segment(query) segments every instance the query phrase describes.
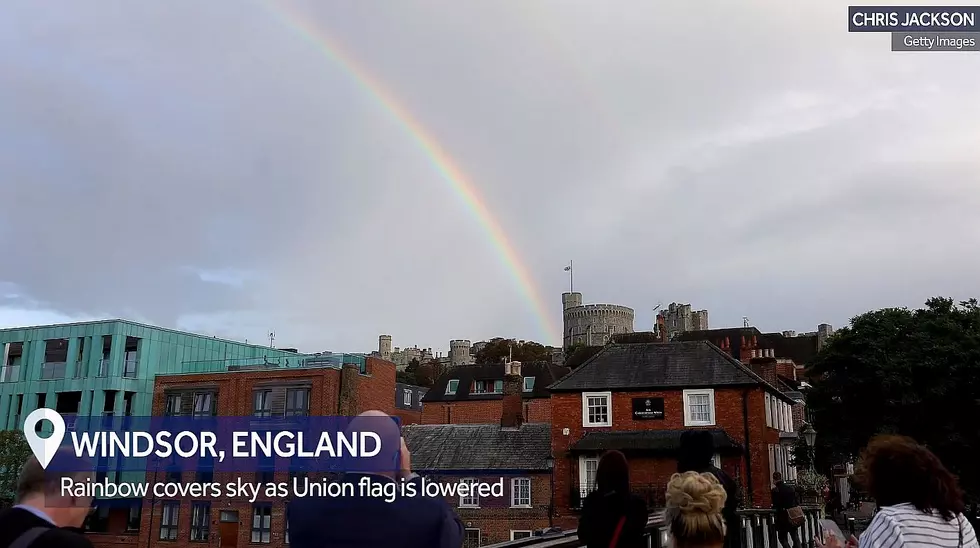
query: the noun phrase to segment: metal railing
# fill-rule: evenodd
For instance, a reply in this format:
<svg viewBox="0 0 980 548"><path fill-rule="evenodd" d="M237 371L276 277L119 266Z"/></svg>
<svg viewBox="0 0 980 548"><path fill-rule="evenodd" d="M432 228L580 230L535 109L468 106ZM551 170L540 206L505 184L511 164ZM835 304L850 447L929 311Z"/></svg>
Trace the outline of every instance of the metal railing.
<svg viewBox="0 0 980 548"><path fill-rule="evenodd" d="M775 528L775 512L770 509L740 509L742 548L780 548L779 538ZM517 540L488 545L484 548L521 548L525 547L544 548L578 548L583 546L575 530L539 533L535 536ZM804 508L805 521L797 531L803 548L815 548L813 539L823 534L819 521L822 516L822 508ZM647 548L665 548L669 546L668 534L661 509L650 516L647 524L645 536Z"/></svg>

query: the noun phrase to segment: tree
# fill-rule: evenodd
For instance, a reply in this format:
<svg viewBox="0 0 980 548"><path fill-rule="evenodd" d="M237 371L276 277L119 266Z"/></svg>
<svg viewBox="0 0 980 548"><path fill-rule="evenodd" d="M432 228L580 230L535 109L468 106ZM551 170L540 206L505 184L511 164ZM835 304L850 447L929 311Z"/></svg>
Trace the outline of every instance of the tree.
<svg viewBox="0 0 980 548"><path fill-rule="evenodd" d="M405 370L396 372L396 381L403 383L416 385L418 384L417 371L420 365L418 358L413 358L407 366Z"/></svg>
<svg viewBox="0 0 980 548"><path fill-rule="evenodd" d="M423 387L432 387L435 382L445 371L444 365L438 359L433 359L419 366L415 372L416 384Z"/></svg>
<svg viewBox="0 0 980 548"><path fill-rule="evenodd" d="M529 341L517 341L513 339L493 338L475 354L475 364L496 364L509 357L513 352L513 360L527 363L534 362L552 362L551 350L540 343Z"/></svg>
<svg viewBox="0 0 980 548"><path fill-rule="evenodd" d="M18 476L23 465L31 455L31 451L24 435L20 430L6 430L0 432L0 508L6 507L12 504L15 495Z"/></svg>
<svg viewBox="0 0 980 548"><path fill-rule="evenodd" d="M807 371L814 385L807 397L817 431L817 467L857 456L872 436L882 432L907 435L928 446L959 479L970 501L975 504L980 497L980 475L976 466L976 456L980 450L980 434L974 419L980 413L980 349L980 308L976 299L955 304L952 299L936 297L928 300L922 309L889 308L862 314L830 338Z"/></svg>

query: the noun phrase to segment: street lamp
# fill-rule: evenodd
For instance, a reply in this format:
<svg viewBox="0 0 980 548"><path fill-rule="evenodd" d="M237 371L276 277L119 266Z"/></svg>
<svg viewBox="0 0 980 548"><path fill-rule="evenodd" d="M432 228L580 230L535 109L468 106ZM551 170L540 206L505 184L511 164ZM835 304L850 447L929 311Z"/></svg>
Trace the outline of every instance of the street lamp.
<svg viewBox="0 0 980 548"><path fill-rule="evenodd" d="M550 496L548 512L549 522L549 529L553 527L553 515L554 493L554 469L555 461L553 456L549 455L546 459L546 465L549 471L550 477Z"/></svg>
<svg viewBox="0 0 980 548"><path fill-rule="evenodd" d="M810 455L810 465L811 471L815 470L815 462L814 464L815 456L814 446L817 433L817 431L808 423L802 426L800 433L809 449Z"/></svg>

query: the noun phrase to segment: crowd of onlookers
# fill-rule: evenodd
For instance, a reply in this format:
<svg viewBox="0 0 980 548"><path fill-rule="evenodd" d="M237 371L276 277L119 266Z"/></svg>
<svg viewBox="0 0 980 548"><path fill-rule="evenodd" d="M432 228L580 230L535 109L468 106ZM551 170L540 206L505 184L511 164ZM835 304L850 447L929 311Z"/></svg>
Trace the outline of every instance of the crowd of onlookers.
<svg viewBox="0 0 980 548"><path fill-rule="evenodd" d="M819 548L980 548L974 529L964 515L964 500L956 479L929 449L904 436L879 436L870 442L861 460L857 474L866 493L876 501L878 510L863 534L845 539L829 533L812 541ZM392 502L368 495L343 498L309 497L294 500L289 504L290 548L461 548L464 526L452 508L442 498L398 497ZM741 548L743 535L737 509L740 503L737 483L726 473L712 464L714 445L709 431L691 430L682 434L677 471L666 485L664 521L674 548ZM60 491L60 477L82 473L48 472L31 456L20 473L14 507L0 513L0 548L93 548L81 529L94 501L65 494ZM609 451L600 458L595 478L595 490L584 499L577 535L587 548L638 548L648 546L650 511L644 499L631 492L629 461L620 451ZM775 529L782 548L802 548L805 515L794 488L777 473L773 475L772 497ZM421 479L412 470L410 453L402 438L401 447L392 449L393 472L370 472L373 481L417 482ZM397 423L391 422L392 431L378 434L400 437ZM385 415L375 411L362 414L368 419Z"/></svg>

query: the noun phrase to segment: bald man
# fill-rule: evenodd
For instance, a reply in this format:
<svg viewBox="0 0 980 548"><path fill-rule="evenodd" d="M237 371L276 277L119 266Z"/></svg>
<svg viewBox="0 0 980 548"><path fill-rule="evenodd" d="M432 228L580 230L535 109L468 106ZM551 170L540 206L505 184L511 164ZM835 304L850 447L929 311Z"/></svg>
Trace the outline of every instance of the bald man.
<svg viewBox="0 0 980 548"><path fill-rule="evenodd" d="M291 548L320 548L330 546L350 548L460 548L463 540L463 524L445 499L421 496L421 478L411 470L411 457L395 419L380 411L368 411L352 419L348 430L353 432L372 431L382 437L382 453L373 462L392 462L391 470L346 473L342 481L354 484L355 497L308 497L296 499L289 504L288 511ZM384 497L360 496L358 485L362 478L367 478L374 483L392 483L411 482L416 484L417 496L397 496L393 502L386 502Z"/></svg>

